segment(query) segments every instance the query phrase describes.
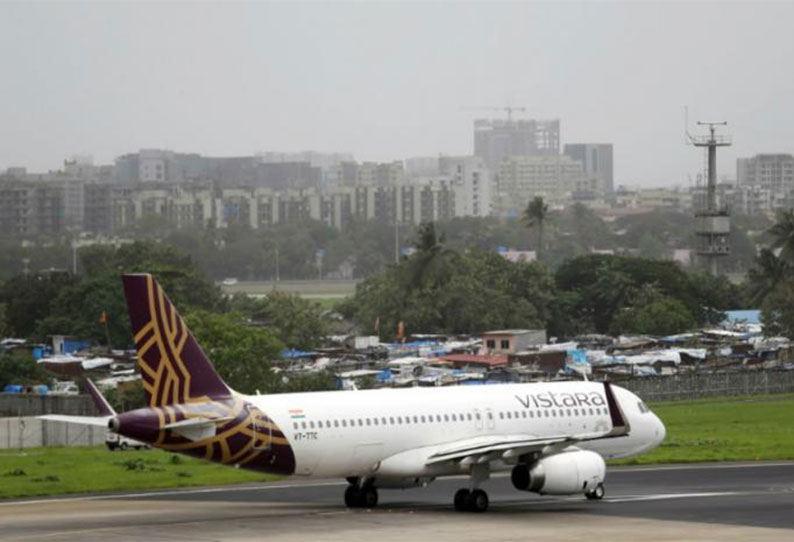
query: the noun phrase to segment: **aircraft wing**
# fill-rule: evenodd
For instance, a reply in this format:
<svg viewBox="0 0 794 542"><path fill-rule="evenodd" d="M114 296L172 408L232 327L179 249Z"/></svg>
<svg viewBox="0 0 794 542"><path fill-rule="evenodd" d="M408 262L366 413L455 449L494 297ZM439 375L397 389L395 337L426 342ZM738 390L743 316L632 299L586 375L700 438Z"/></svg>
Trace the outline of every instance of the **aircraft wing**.
<svg viewBox="0 0 794 542"><path fill-rule="evenodd" d="M593 434L570 435L560 435L540 437L529 435L502 435L490 437L478 437L462 440L440 449L428 457L426 465L453 460L467 463L482 462L500 459L507 459L528 453L540 451L549 446L558 446L562 448L586 440L606 437L609 433L591 433Z"/></svg>
<svg viewBox="0 0 794 542"><path fill-rule="evenodd" d="M66 415L51 414L38 416L36 417L43 420L77 424L94 426L98 426L106 428L108 427L108 423L112 416L86 416Z"/></svg>

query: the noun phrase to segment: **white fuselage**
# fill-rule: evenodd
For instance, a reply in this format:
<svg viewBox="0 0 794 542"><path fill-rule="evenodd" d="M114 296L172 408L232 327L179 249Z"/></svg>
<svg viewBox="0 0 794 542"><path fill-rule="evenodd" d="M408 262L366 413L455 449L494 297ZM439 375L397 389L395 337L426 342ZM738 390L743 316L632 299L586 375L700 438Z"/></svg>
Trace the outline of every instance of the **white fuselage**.
<svg viewBox="0 0 794 542"><path fill-rule="evenodd" d="M612 427L603 384L590 382L558 382L431 388L388 389L360 391L303 393L245 397L252 403L268 414L283 431L294 451L297 475L323 477L357 476L375 472L381 463L396 455L418 450L415 476L457 474L456 467L447 466L448 471L426 471L422 458L436 449L465 439L523 435L541 437L603 433ZM625 457L642 453L658 445L664 439L665 429L660 420L644 406L639 398L627 390L613 386L615 397L630 427L628 436L583 441L576 444L579 448L592 450L607 458ZM512 466L496 461L492 467L496 470Z"/></svg>

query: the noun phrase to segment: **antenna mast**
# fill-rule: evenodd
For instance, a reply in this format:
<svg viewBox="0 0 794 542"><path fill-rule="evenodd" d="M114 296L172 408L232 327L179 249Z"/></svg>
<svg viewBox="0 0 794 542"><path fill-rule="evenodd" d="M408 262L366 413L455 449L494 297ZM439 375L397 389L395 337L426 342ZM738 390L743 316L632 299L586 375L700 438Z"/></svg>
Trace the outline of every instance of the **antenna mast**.
<svg viewBox="0 0 794 542"><path fill-rule="evenodd" d="M730 137L716 134L716 126L727 126L726 121L698 121L697 126L708 126L709 135L701 136L694 136L687 134L690 142L693 146L707 148L708 167L705 205L699 205L695 212L696 222L696 235L698 239L697 253L708 262L709 269L712 275L717 275L718 269L717 265L719 257L730 255L730 249L729 243L730 223L729 210L724 206L717 206L716 189L717 182L716 165L716 148L732 145Z"/></svg>

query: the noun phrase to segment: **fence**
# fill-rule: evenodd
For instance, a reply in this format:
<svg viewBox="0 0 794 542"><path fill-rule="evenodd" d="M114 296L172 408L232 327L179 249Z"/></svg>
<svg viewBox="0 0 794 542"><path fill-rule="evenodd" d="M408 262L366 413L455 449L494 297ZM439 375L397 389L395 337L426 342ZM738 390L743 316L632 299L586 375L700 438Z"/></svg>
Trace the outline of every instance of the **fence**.
<svg viewBox="0 0 794 542"><path fill-rule="evenodd" d="M75 395L71 396L24 394L0 393L0 417L11 416L35 416L47 414L84 415L95 415L99 414L89 395Z"/></svg>
<svg viewBox="0 0 794 542"><path fill-rule="evenodd" d="M43 420L33 417L12 417L0 418L0 449L21 449L46 446L87 446L105 443L106 430L101 427L80 425Z"/></svg>
<svg viewBox="0 0 794 542"><path fill-rule="evenodd" d="M669 401L695 399L704 397L742 395L788 393L794 392L794 371L759 371L755 372L692 374L638 378L615 382L616 384L632 391L647 401Z"/></svg>

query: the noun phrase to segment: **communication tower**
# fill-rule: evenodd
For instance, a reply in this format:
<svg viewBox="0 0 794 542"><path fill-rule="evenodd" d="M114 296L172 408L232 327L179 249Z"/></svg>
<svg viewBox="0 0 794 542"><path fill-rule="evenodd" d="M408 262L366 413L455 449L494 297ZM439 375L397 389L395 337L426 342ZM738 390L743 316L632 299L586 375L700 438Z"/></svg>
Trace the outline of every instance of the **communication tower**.
<svg viewBox="0 0 794 542"><path fill-rule="evenodd" d="M731 146L732 142L728 136L715 135L715 127L728 125L726 121L716 122L709 122L699 121L696 125L709 127L709 135L701 136L689 136L690 143L697 147L705 147L707 151L707 180L705 201L696 207L695 217L696 221L697 254L705 260L712 275L716 275L718 271L718 259L730 254L729 236L730 230L730 219L727 207L717 205L716 188L717 181L716 166L716 153L717 147Z"/></svg>

